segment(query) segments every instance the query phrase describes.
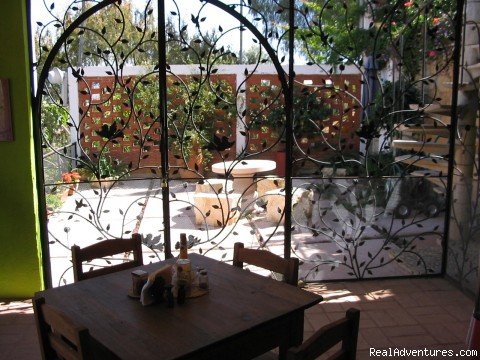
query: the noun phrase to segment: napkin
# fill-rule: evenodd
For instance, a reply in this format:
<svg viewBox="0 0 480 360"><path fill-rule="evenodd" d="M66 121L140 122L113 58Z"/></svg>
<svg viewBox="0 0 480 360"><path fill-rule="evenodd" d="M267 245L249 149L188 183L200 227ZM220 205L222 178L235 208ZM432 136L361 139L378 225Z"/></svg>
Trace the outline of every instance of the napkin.
<svg viewBox="0 0 480 360"><path fill-rule="evenodd" d="M172 265L167 265L150 274L146 283L143 287L140 296L140 300L143 306L146 306L154 303L160 300L163 295L162 290L164 286L172 283Z"/></svg>

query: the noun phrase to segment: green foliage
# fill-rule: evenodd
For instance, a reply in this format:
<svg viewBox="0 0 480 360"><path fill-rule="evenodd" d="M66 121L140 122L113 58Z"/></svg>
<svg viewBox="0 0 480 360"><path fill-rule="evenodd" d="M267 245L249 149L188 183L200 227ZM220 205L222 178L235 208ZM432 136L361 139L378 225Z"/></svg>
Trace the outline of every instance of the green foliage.
<svg viewBox="0 0 480 360"><path fill-rule="evenodd" d="M372 30L359 28L360 20L367 8L366 4L355 0L333 1L318 0L302 1L295 0L296 48L299 52L315 62L336 65L348 63L359 63L363 56L364 52L371 48L372 42ZM288 30L288 11L272 11L272 0L252 0L253 10L249 12L255 16L257 11L264 15L266 22L273 28L278 28ZM279 5L278 9L288 9L288 0L276 1ZM284 36L282 40L285 46L289 36Z"/></svg>
<svg viewBox="0 0 480 360"><path fill-rule="evenodd" d="M56 149L70 144L70 134L68 126L69 114L66 108L62 106L48 102L44 100L42 104L41 122L43 139L50 147Z"/></svg>
<svg viewBox="0 0 480 360"><path fill-rule="evenodd" d="M235 107L233 90L230 84L223 80L210 82L199 83L192 78L188 78L182 85L178 83L174 84L175 89L171 104L172 115L170 125L171 132L169 137L172 141L173 149L181 153L182 157L186 159L190 156L195 146L201 147L205 163L212 159L212 151L220 151L224 150L217 147L215 123L219 120L224 120L224 126L232 126L228 120L233 118ZM229 133L230 128L225 132Z"/></svg>
<svg viewBox="0 0 480 360"><path fill-rule="evenodd" d="M62 205L63 204L61 200L61 194L55 193L46 193L46 204L48 209L54 210L59 209Z"/></svg>
<svg viewBox="0 0 480 360"><path fill-rule="evenodd" d="M109 156L103 156L99 159L98 166L99 171L100 175L100 178L115 177L119 177L125 174L127 170L119 159L114 160Z"/></svg>
<svg viewBox="0 0 480 360"><path fill-rule="evenodd" d="M158 31L156 13L150 4L141 10L134 8L131 0L126 0L109 5L98 12L93 16L89 17L73 35L66 40L52 66L65 69L66 65L71 66L86 66L111 65L115 63L133 65L148 65L157 64L159 55L158 44ZM227 48L213 49L218 37L215 30L190 33L186 30L188 26L183 20L175 18L179 15L172 15L167 18L165 31L167 35L165 50L167 64L195 64L205 62L207 56L211 57L208 62L219 64L230 64L237 63L236 55ZM66 13L63 23L57 23L55 32L48 28L42 28L43 24L36 30L35 37L37 45L36 56L41 67L42 60L62 33L82 12L78 5L76 10L71 10ZM91 2L86 2L86 9L92 6Z"/></svg>
<svg viewBox="0 0 480 360"><path fill-rule="evenodd" d="M191 77L175 81L170 78L167 88L167 106L169 119L169 136L170 144L176 158L188 160L195 149L200 148L206 165L212 158L212 151L219 150L215 138L215 121L224 120L224 125L229 127L225 133L231 132L231 123L227 120L234 119L235 111L235 99L232 87L225 81L207 81L201 82ZM159 115L159 108L158 81L138 82L134 95L136 111L142 110L146 114L153 119L157 119Z"/></svg>
<svg viewBox="0 0 480 360"><path fill-rule="evenodd" d="M397 125L403 122L407 117L411 116L409 104L416 104L420 103L420 93L417 87L402 81L396 81L394 86L391 82L387 81L383 84L381 91L378 92L373 103L368 109L369 117L362 123L362 127L358 132L361 137L368 139L380 136L380 131L385 130L389 132Z"/></svg>
<svg viewBox="0 0 480 360"><path fill-rule="evenodd" d="M370 53L373 51L372 46L372 41L373 33L372 29L364 29L359 27L360 20L366 11L366 5L356 0L347 0L345 1L306 1L301 8L304 15L304 26L299 28L297 36L300 40L301 50L317 63L324 63L333 65L346 64L360 64L365 53ZM312 28L318 16L318 28L312 29ZM309 11L305 12L308 7Z"/></svg>
<svg viewBox="0 0 480 360"><path fill-rule="evenodd" d="M237 56L228 48L222 47L218 49L213 48L218 39L218 36L215 30L199 32L198 28L192 36L186 30L187 25L182 22L177 26L175 23L176 19L168 17L166 25L167 40L165 50L167 63L172 64L199 64L207 62L218 64L233 64L237 63Z"/></svg>
<svg viewBox="0 0 480 360"><path fill-rule="evenodd" d="M328 159L329 166L332 166L335 174L337 169L342 168L346 170L346 175L349 176L362 178L367 177L377 178L385 176L398 176L402 175L403 166L400 164L395 163L395 157L393 152L389 151L387 152L383 152L376 154L369 154L367 158L360 157L358 153L347 153L337 154Z"/></svg>
<svg viewBox="0 0 480 360"><path fill-rule="evenodd" d="M438 58L442 56L447 56L449 47L453 44L453 16L455 9L455 2L447 0L433 0L424 2L412 1L388 1L381 5L374 8L373 17L377 24L377 44L376 55L384 54L390 58L396 58L398 62L401 62L404 76L411 81L420 73L423 58Z"/></svg>
<svg viewBox="0 0 480 360"><path fill-rule="evenodd" d="M297 137L318 134L322 129L322 121L333 113L330 106L326 104L317 87L305 87L301 88L297 86L294 89L293 97L294 119L294 132ZM265 90L261 90L256 86L251 86L250 91L260 93L260 105L255 98L251 100L253 104L258 103L257 109L253 110L251 116L252 120L249 125L250 129L258 129L263 126L267 126L273 131L279 134L283 131L286 120L286 111L283 96L279 96L278 87L270 87ZM265 99L272 100L272 102L265 101Z"/></svg>
<svg viewBox="0 0 480 360"><path fill-rule="evenodd" d="M448 49L453 41L453 16L455 9L455 2L448 0L416 1L399 1L395 0L371 1L345 0L341 1L325 0L315 0L295 1L296 49L311 62L330 64L336 66L351 64L362 66L364 56L372 56L380 68L390 59L394 59L401 64L403 74L411 80L420 72L423 56L437 59L448 54ZM273 28L288 29L288 4L287 0L275 1L280 11L272 11L272 0L252 0L252 7L265 15L266 22ZM364 23L364 14L370 15L371 23ZM289 37L285 35L282 40L285 47ZM423 53L424 35L427 47ZM251 15L256 15L257 11L251 10Z"/></svg>
<svg viewBox="0 0 480 360"><path fill-rule="evenodd" d="M97 162L89 160L84 160L84 163L78 165L78 171L82 176L88 180L111 178L125 178L128 174L128 166L117 159L113 159L109 156L104 155L99 158Z"/></svg>
<svg viewBox="0 0 480 360"><path fill-rule="evenodd" d="M72 64L81 64L85 66L106 65L114 60L115 54L120 61L136 65L148 64L159 55L156 44L156 21L151 11L137 12L134 17L132 2L128 0L120 3L113 3L86 20L83 24L83 30L76 34L66 46L64 54ZM66 21L67 26L74 21L80 12L70 14ZM80 42L83 42L83 48L80 50Z"/></svg>

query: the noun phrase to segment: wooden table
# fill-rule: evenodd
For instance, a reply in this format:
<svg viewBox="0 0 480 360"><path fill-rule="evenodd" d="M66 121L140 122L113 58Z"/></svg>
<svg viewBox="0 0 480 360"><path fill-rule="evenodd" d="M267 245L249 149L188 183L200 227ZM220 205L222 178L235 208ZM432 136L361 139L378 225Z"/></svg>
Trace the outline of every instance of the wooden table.
<svg viewBox="0 0 480 360"><path fill-rule="evenodd" d="M272 279L261 276L197 254L190 254L191 262L208 270L210 287L209 293L201 297L187 300L185 304L169 308L163 303L143 307L139 301L128 297L127 292L131 284L131 269L44 291L37 294L45 297L47 303L59 308L76 321L88 328L93 339L96 358L104 359L249 359L281 345L282 356L288 347L300 344L303 339L303 328L304 310L320 302L322 297ZM151 272L175 260L171 260L139 267Z"/></svg>
<svg viewBox="0 0 480 360"><path fill-rule="evenodd" d="M246 195L251 195L255 190L253 178L254 174L274 170L276 167L276 162L269 160L259 160L254 159L250 160L241 160L220 162L212 165L212 172L224 175L230 173L233 177L233 187L235 192Z"/></svg>

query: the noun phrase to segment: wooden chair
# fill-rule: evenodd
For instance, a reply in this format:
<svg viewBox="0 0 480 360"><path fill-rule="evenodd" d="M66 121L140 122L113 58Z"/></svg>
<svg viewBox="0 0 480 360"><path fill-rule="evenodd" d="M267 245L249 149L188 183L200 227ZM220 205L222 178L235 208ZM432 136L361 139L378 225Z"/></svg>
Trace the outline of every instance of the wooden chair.
<svg viewBox="0 0 480 360"><path fill-rule="evenodd" d="M74 281L76 282L106 274L143 265L143 260L141 244L142 243L140 234L133 234L132 238L128 239L117 239L105 240L82 249L76 245L72 247L72 257L74 277ZM133 252L133 259L134 260L96 269L86 272L83 271L82 262L89 261L126 252Z"/></svg>
<svg viewBox="0 0 480 360"><path fill-rule="evenodd" d="M90 352L90 335L87 328L75 324L72 320L59 310L45 303L44 297L37 297L33 299L33 305L38 335L41 348L42 359L64 359L68 360L79 359L91 359Z"/></svg>
<svg viewBox="0 0 480 360"><path fill-rule="evenodd" d="M296 258L285 259L267 251L245 248L243 243L238 242L234 244L233 265L242 269L244 261L249 264L263 268L283 275L283 281L292 285L297 286L298 278L299 260Z"/></svg>
<svg viewBox="0 0 480 360"><path fill-rule="evenodd" d="M335 353L328 358L330 360L356 360L356 354L359 325L360 313L358 309L350 308L346 313L346 317L336 321L321 328L302 344L298 347L290 348L287 353L287 360L313 360L330 349L335 345L342 342L342 346L340 350Z"/></svg>

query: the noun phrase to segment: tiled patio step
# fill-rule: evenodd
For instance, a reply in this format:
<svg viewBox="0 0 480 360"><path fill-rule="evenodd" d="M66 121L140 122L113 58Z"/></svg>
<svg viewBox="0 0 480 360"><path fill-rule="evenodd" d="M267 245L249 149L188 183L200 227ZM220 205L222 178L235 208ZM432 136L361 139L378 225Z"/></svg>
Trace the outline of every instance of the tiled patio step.
<svg viewBox="0 0 480 360"><path fill-rule="evenodd" d="M424 106L420 106L419 104L411 104L409 105L411 110L422 111L427 114L431 114L442 115L447 116L451 114L451 105L433 104L428 104Z"/></svg>
<svg viewBox="0 0 480 360"><path fill-rule="evenodd" d="M396 129L404 134L419 134L432 135L444 137L449 137L450 131L448 127L441 125L436 126L432 125L426 125L420 124L418 125L411 125L409 126L405 125L401 125Z"/></svg>
<svg viewBox="0 0 480 360"><path fill-rule="evenodd" d="M471 82L464 82L460 84L459 85L458 89L461 91L466 91L464 92L473 91L478 91L480 87L480 85L478 81L473 81ZM449 88L453 88L453 82L444 82L445 86Z"/></svg>
<svg viewBox="0 0 480 360"><path fill-rule="evenodd" d="M395 161L404 163L410 165L412 165L423 168L437 171L441 171L444 174L446 174L448 170L448 161L442 158L438 157L426 157L410 155L404 155L395 157Z"/></svg>
<svg viewBox="0 0 480 360"><path fill-rule="evenodd" d="M444 115L434 114L425 114L423 121L424 125L422 126L429 125L433 125L431 126L437 125L441 128L445 127L451 124L451 122L450 113ZM480 120L477 116L476 122L476 126L480 128Z"/></svg>
<svg viewBox="0 0 480 360"><path fill-rule="evenodd" d="M433 142L425 142L413 140L395 140L392 142L392 146L397 149L409 150L418 151L422 151L428 153L439 155L447 155L449 152L449 144L444 144Z"/></svg>
<svg viewBox="0 0 480 360"><path fill-rule="evenodd" d="M466 70L472 78L473 79L475 80L479 78L480 76L480 63L479 63L471 65L467 66L466 65Z"/></svg>
<svg viewBox="0 0 480 360"><path fill-rule="evenodd" d="M447 179L438 177L441 173L438 171L423 170L419 170L411 173L412 176L419 176L423 177L430 182L435 185L434 191L438 192L438 193L442 194L445 192L446 186L446 180Z"/></svg>
<svg viewBox="0 0 480 360"><path fill-rule="evenodd" d="M426 157L410 155L402 155L396 157L394 161L401 162L406 164L415 166L430 170L442 172L443 175L446 175L448 171L448 161L439 157L433 156ZM458 170L454 168L454 174L457 175L462 175ZM474 173L474 177L478 176Z"/></svg>

